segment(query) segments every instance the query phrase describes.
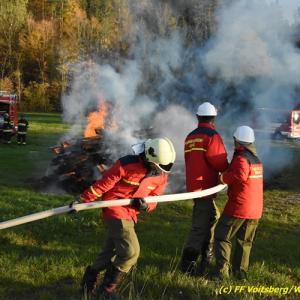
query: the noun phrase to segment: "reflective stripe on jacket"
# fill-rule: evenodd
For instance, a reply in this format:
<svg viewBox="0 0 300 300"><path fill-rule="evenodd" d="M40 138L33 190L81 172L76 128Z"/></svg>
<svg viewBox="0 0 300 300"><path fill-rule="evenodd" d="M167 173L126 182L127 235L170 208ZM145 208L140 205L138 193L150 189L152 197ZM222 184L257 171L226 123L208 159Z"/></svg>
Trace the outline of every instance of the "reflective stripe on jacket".
<svg viewBox="0 0 300 300"><path fill-rule="evenodd" d="M12 132L13 130L13 121L12 123L9 119L5 119L3 123L3 131L6 132Z"/></svg>
<svg viewBox="0 0 300 300"><path fill-rule="evenodd" d="M104 200L109 200L127 198L142 198L148 196L153 196L162 194L167 183L167 175L163 173L152 172L147 169L142 158L136 155L128 155L116 161L112 167L104 173L103 178L97 181L87 190L81 195L81 199L85 202L90 202L96 200L100 197ZM131 219L137 222L137 216L139 212L134 208L129 205L127 206L113 207L103 208L103 215L105 219ZM156 207L155 202L148 205L150 211Z"/></svg>
<svg viewBox="0 0 300 300"><path fill-rule="evenodd" d="M186 181L186 186L188 192L210 188L218 184L218 180L219 172L223 172L228 168L227 153L222 139L215 129L214 125L207 123L199 123L198 127L186 136L184 151L185 153Z"/></svg>
<svg viewBox="0 0 300 300"><path fill-rule="evenodd" d="M235 151L232 161L228 169L222 174L220 178L222 182L228 184L228 201L224 209L224 214L238 218L251 219L257 219L261 218L263 209L263 166L259 159L249 151L244 149L240 151Z"/></svg>
<svg viewBox="0 0 300 300"><path fill-rule="evenodd" d="M28 121L24 119L20 119L18 122L18 133L21 134L26 134L27 132L28 125Z"/></svg>

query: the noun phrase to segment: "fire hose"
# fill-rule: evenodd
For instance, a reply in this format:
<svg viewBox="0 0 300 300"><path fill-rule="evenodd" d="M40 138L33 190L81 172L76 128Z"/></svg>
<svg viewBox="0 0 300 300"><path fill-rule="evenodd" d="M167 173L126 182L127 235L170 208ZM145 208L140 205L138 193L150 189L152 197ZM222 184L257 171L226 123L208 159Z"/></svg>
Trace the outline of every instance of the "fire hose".
<svg viewBox="0 0 300 300"><path fill-rule="evenodd" d="M67 206L60 207L32 214L6 221L0 223L0 230L31 222L57 215L68 213L74 211L80 211L92 209L109 207L118 206L123 206L130 205L131 199L115 199L117 200L94 201L94 202L75 204L71 207ZM194 192L173 194L158 196L144 197L146 203L158 203L178 201L204 197L217 193L225 189L227 185L220 185L204 190Z"/></svg>

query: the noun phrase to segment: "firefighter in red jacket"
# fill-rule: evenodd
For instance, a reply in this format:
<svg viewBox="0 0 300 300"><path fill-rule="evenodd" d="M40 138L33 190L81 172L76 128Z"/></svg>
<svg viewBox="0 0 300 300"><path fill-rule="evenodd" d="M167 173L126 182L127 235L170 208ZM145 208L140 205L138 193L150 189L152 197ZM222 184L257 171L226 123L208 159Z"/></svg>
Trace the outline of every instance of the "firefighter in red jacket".
<svg viewBox="0 0 300 300"><path fill-rule="evenodd" d="M219 278L225 278L229 276L231 250L232 247L231 240L236 239L236 246L233 258L232 270L234 275L239 278L245 278L248 269L250 253L258 222L262 215L263 207L263 167L257 155L254 143L255 139L253 130L247 126L239 126L234 133L235 149L233 158L229 167L220 177L221 182L228 185L228 200L220 219L216 228L215 237L216 272L215 276Z"/></svg>
<svg viewBox="0 0 300 300"><path fill-rule="evenodd" d="M153 196L162 194L167 182L167 178L175 159L175 151L172 142L166 138L157 138L145 141L142 152L137 155L128 155L117 160L111 168L105 172L102 179L97 181L79 197L85 202L90 202L102 198L103 201L124 198L132 198L131 205L127 206L109 207L103 209L103 215L107 230L107 237L102 251L98 256L92 265L87 267L82 282L83 293L84 292L90 295L100 295L109 297L115 293L117 286L123 278L137 262L140 252L140 248L137 236L135 232L134 226L137 221L137 217L140 211L150 211L157 207L155 203L147 204L142 197ZM100 272L106 270L101 285L97 278Z"/></svg>
<svg viewBox="0 0 300 300"><path fill-rule="evenodd" d="M219 173L224 171L228 168L227 153L221 137L215 129L214 121L217 114L216 108L208 102L204 102L198 107L197 116L199 124L197 128L190 133L186 137L184 150L185 154L186 180L187 191L192 192L217 186ZM214 201L215 195L202 198L194 199L194 203L192 221L192 226L186 243L184 247L181 262L181 268L182 272L193 275L205 275L205 271L207 266L211 261L213 254L213 236L214 230L219 214L219 213ZM200 266L197 268L196 261L201 256Z"/></svg>

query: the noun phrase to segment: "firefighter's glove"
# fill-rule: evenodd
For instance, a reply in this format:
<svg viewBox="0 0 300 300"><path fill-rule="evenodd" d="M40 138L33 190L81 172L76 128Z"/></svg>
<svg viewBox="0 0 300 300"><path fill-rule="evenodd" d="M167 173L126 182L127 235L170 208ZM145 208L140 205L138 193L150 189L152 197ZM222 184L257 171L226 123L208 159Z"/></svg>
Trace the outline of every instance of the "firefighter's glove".
<svg viewBox="0 0 300 300"><path fill-rule="evenodd" d="M92 193L90 188L86 190L79 196L79 201L82 202L91 202L97 200L97 198L102 198L101 197L101 195L96 196L94 193ZM98 199L100 200L102 199Z"/></svg>
<svg viewBox="0 0 300 300"><path fill-rule="evenodd" d="M147 211L148 209L148 205L144 199L142 198L133 198L131 201L131 206L138 210L139 211Z"/></svg>
<svg viewBox="0 0 300 300"><path fill-rule="evenodd" d="M82 202L80 199L80 197L76 197L76 199L72 201L69 205L69 208L73 210L71 210L67 213L76 213L78 212L75 208L74 206L77 204L83 203Z"/></svg>

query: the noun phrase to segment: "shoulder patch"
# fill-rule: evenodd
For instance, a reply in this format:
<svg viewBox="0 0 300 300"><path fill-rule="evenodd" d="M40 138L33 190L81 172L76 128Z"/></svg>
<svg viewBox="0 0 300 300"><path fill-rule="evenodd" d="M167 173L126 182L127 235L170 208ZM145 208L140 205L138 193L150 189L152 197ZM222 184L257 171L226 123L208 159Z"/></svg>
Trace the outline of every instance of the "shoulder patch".
<svg viewBox="0 0 300 300"><path fill-rule="evenodd" d="M211 128L202 127L198 127L189 134L190 135L203 134L211 137L212 136L216 134L218 134L217 131Z"/></svg>
<svg viewBox="0 0 300 300"><path fill-rule="evenodd" d="M261 163L258 157L254 155L249 151L245 150L247 151L243 151L240 155L244 157L249 163L250 164L259 164Z"/></svg>
<svg viewBox="0 0 300 300"><path fill-rule="evenodd" d="M121 165L124 166L129 164L138 163L140 161L139 156L135 155L129 155L125 156L119 159Z"/></svg>

